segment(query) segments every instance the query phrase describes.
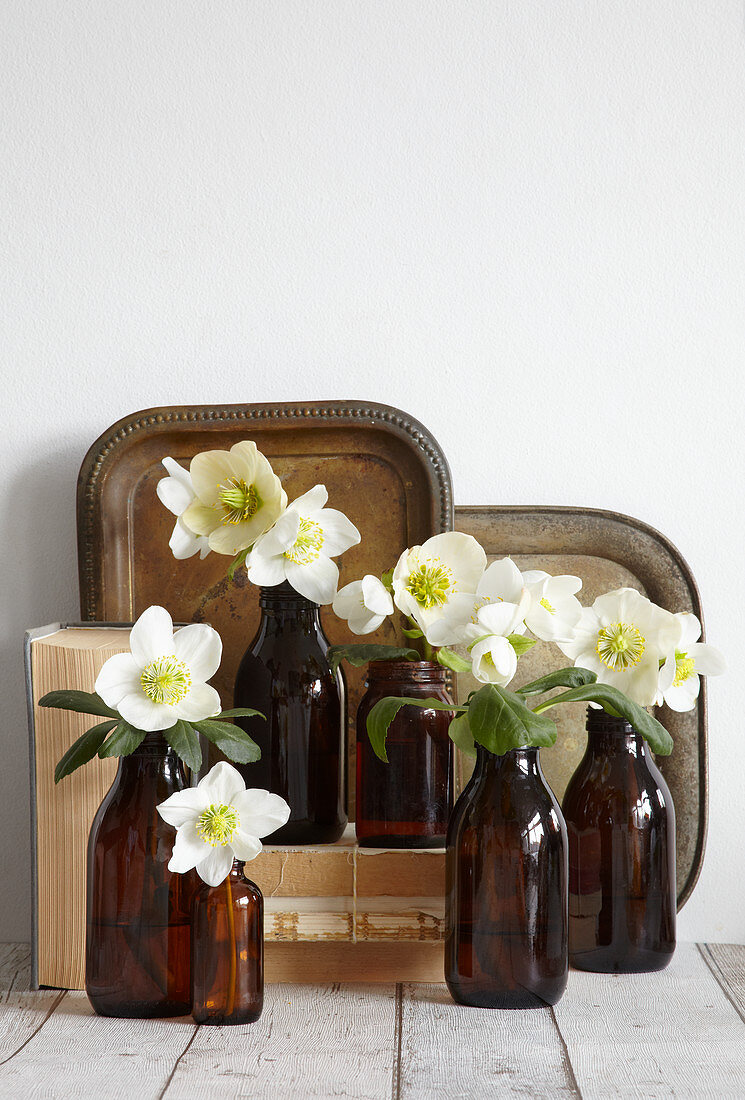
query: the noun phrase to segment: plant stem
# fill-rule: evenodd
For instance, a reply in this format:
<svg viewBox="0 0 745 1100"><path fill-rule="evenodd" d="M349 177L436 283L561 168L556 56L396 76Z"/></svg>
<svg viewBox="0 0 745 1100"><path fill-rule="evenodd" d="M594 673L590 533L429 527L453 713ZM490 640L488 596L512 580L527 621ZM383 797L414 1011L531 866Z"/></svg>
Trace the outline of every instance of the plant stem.
<svg viewBox="0 0 745 1100"><path fill-rule="evenodd" d="M225 1017L230 1018L234 1010L236 990L236 961L237 947L236 943L232 893L229 873L226 877L225 882L227 901L227 909L229 933L229 971L228 992Z"/></svg>

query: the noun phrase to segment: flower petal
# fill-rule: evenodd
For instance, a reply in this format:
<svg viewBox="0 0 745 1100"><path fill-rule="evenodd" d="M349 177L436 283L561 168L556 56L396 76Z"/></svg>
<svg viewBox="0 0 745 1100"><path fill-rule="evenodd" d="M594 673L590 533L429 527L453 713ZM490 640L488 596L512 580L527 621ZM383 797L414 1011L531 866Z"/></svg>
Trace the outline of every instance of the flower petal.
<svg viewBox="0 0 745 1100"><path fill-rule="evenodd" d="M324 535L323 552L330 557L335 557L343 553L352 546L361 542L361 534L356 527L342 512L335 509L324 508L314 517L323 530Z"/></svg>
<svg viewBox="0 0 745 1100"><path fill-rule="evenodd" d="M191 557L204 547L203 536L192 534L179 518L174 526L169 542L169 546L176 560L185 560ZM209 552L209 547L207 543L207 552Z"/></svg>
<svg viewBox="0 0 745 1100"><path fill-rule="evenodd" d="M355 580L339 589L333 600L332 609L339 618L348 619L359 611L361 606L365 606L366 602L364 595L363 581Z"/></svg>
<svg viewBox="0 0 745 1100"><path fill-rule="evenodd" d="M293 501L289 508L303 517L309 518L313 513L318 512L326 505L328 498L328 493L325 485L318 484L310 490Z"/></svg>
<svg viewBox="0 0 745 1100"><path fill-rule="evenodd" d="M151 732L170 729L178 720L178 715L174 706L163 703L159 704L152 701L145 695L140 686L139 690L123 697L117 708L123 719L136 728L147 732Z"/></svg>
<svg viewBox="0 0 745 1100"><path fill-rule="evenodd" d="M246 862L255 858L262 850L263 846L260 840L256 836L244 831L240 826L234 833L230 843L234 856L237 860Z"/></svg>
<svg viewBox="0 0 745 1100"><path fill-rule="evenodd" d="M195 500L180 517L185 526L196 534L207 537L220 526L221 516L216 510L205 505L200 500Z"/></svg>
<svg viewBox="0 0 745 1100"><path fill-rule="evenodd" d="M201 623L194 623L178 630L174 635L173 643L176 657L187 665L193 681L207 681L218 671L222 654L222 641L217 631L208 625Z"/></svg>
<svg viewBox="0 0 745 1100"><path fill-rule="evenodd" d="M219 694L215 688L208 684L200 683L194 683L188 694L180 701L171 706L178 718L190 722L199 722L205 719L217 716L221 710L221 702Z"/></svg>
<svg viewBox="0 0 745 1100"><path fill-rule="evenodd" d="M218 493L220 485L225 483L230 478L235 476L235 468L229 452L221 450L213 450L197 454L191 461L190 472L195 493L202 504L207 506L211 509L219 508L219 498Z"/></svg>
<svg viewBox="0 0 745 1100"><path fill-rule="evenodd" d="M174 654L173 641L173 623L170 615L165 608L154 604L142 613L133 627L130 636L130 649L133 657L142 670L159 657Z"/></svg>
<svg viewBox="0 0 745 1100"><path fill-rule="evenodd" d="M175 460L170 456L162 459L162 464L172 479L190 490L192 499L194 495L191 478L189 471L183 467Z"/></svg>
<svg viewBox="0 0 745 1100"><path fill-rule="evenodd" d="M696 675L692 675L682 685L672 686L664 693L664 701L669 708L677 712L685 712L693 709L700 690L700 678Z"/></svg>
<svg viewBox="0 0 745 1100"><path fill-rule="evenodd" d="M696 672L707 676L714 675L721 675L727 671L727 662L722 652L715 647L706 643L694 643L688 650L688 655L694 659Z"/></svg>
<svg viewBox="0 0 745 1100"><path fill-rule="evenodd" d="M383 583L375 576L368 574L362 578L361 589L365 606L371 611L378 615L385 616L392 614L394 610L392 596Z"/></svg>
<svg viewBox="0 0 745 1100"><path fill-rule="evenodd" d="M160 480L156 487L157 496L169 511L178 516L194 501L194 494L189 486L185 485L174 477L167 477Z"/></svg>
<svg viewBox="0 0 745 1100"><path fill-rule="evenodd" d="M209 854L196 865L197 873L204 882L213 887L219 886L225 879L231 870L234 858L232 848L228 845L221 847L210 848Z"/></svg>
<svg viewBox="0 0 745 1100"><path fill-rule="evenodd" d="M107 706L117 709L121 700L126 696L141 690L141 669L130 652L113 655L107 660L101 669L95 682L95 690L101 697Z"/></svg>
<svg viewBox="0 0 745 1100"><path fill-rule="evenodd" d="M286 579L286 572L287 560L281 555L270 557L265 557L261 555L256 555L254 550L247 561L247 572L249 581L256 586L271 587L280 584Z"/></svg>
<svg viewBox="0 0 745 1100"><path fill-rule="evenodd" d="M298 535L301 518L299 514L288 510L279 517L273 527L258 539L252 551L252 557L269 558L284 554L288 550L294 545Z"/></svg>
<svg viewBox="0 0 745 1100"><path fill-rule="evenodd" d="M496 597L512 603L517 604L524 586L522 574L510 557L505 558L492 562L485 570L478 584L477 594Z"/></svg>
<svg viewBox="0 0 745 1100"><path fill-rule="evenodd" d="M307 565L300 565L287 559L286 568L286 577L295 590L307 599L317 604L324 605L332 603L337 590L339 572L337 566L331 559L321 555L313 562Z"/></svg>
<svg viewBox="0 0 745 1100"><path fill-rule="evenodd" d="M225 761L220 761L199 781L197 789L205 793L210 803L222 805L236 805L235 798L245 791L245 782L236 768Z"/></svg>
<svg viewBox="0 0 745 1100"><path fill-rule="evenodd" d="M176 792L157 806L158 814L169 824L178 829L189 821L195 821L209 805L209 800L203 791L196 787L190 787Z"/></svg>
<svg viewBox="0 0 745 1100"><path fill-rule="evenodd" d="M197 833L195 821L191 820L184 823L177 831L171 858L168 865L170 872L183 873L192 869L210 853L210 847Z"/></svg>
<svg viewBox="0 0 745 1100"><path fill-rule="evenodd" d="M290 816L290 808L286 801L278 795L262 789L251 788L240 793L234 798L232 803L240 816L240 829L256 837L266 837L286 823Z"/></svg>

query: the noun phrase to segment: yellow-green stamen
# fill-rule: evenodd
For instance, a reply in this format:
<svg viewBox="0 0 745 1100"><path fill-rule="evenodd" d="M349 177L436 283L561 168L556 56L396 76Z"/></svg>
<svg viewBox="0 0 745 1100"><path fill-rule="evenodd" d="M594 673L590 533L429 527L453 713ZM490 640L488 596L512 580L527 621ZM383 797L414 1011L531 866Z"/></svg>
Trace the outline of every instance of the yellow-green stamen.
<svg viewBox="0 0 745 1100"><path fill-rule="evenodd" d="M676 651L675 655L676 665L675 677L673 681L673 686L678 687L695 673L695 660L688 656L686 652Z"/></svg>
<svg viewBox="0 0 745 1100"><path fill-rule="evenodd" d="M409 575L406 587L419 606L428 609L445 604L455 588L451 571L442 564L424 563Z"/></svg>
<svg viewBox="0 0 745 1100"><path fill-rule="evenodd" d="M191 687L191 676L188 667L174 655L159 657L150 663L141 673L141 685L146 696L155 703L172 705L178 703L187 695Z"/></svg>
<svg viewBox="0 0 745 1100"><path fill-rule="evenodd" d="M547 598L543 597L540 601L540 605L547 611L551 614L556 614L556 610L550 603Z"/></svg>
<svg viewBox="0 0 745 1100"><path fill-rule="evenodd" d="M233 806L222 804L211 804L200 816L196 823L196 831L203 841L213 847L223 847L231 841L240 823L239 815Z"/></svg>
<svg viewBox="0 0 745 1100"><path fill-rule="evenodd" d="M323 528L316 522L306 518L301 518L295 543L283 554L285 558L299 565L306 565L311 563L319 557L324 541Z"/></svg>
<svg viewBox="0 0 745 1100"><path fill-rule="evenodd" d="M225 513L222 523L234 525L246 521L254 516L260 507L262 502L254 485L247 485L243 479L231 477L225 483L218 486L218 498Z"/></svg>
<svg viewBox="0 0 745 1100"><path fill-rule="evenodd" d="M617 622L599 630L596 651L602 662L611 670L622 671L639 663L645 651L645 639L635 625L621 622Z"/></svg>

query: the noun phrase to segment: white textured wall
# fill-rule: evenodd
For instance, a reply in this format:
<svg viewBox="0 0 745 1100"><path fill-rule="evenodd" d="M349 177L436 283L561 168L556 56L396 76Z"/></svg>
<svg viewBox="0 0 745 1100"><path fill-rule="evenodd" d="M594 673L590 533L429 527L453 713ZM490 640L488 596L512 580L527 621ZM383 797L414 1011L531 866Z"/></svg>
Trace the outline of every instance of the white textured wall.
<svg viewBox="0 0 745 1100"><path fill-rule="evenodd" d="M23 628L77 615L74 490L79 463L92 440L119 416L155 404L359 398L388 402L419 416L449 455L459 503L555 503L617 509L656 525L679 546L700 582L710 637L730 654L732 672L711 686L711 823L705 871L681 919L682 937L745 942L743 844L745 737L738 652L743 611L743 370L745 346L745 60L743 3L727 0L469 2L366 0L256 2L30 0L0 5L2 122L0 233L5 283L0 296L3 430L0 434L2 749L0 780L0 938L27 939L27 757L21 654Z"/></svg>

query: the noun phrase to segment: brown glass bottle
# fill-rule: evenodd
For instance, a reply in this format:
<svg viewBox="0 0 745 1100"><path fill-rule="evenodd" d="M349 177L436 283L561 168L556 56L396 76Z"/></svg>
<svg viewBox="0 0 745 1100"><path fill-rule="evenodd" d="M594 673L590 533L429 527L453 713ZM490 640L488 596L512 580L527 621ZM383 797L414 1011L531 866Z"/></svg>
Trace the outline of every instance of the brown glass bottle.
<svg viewBox="0 0 745 1100"><path fill-rule="evenodd" d="M194 898L192 912L192 1013L196 1022L210 1025L251 1023L260 1017L263 1006L263 897L259 888L244 875L244 862L235 860L227 879L216 888L203 883Z"/></svg>
<svg viewBox="0 0 745 1100"><path fill-rule="evenodd" d="M589 708L587 721L588 739L586 752L568 785L563 802L569 841L569 905L570 963L579 969L612 973L650 972L665 968L675 949L676 896L675 850L675 820L672 796L643 739L624 719L609 716L602 710Z"/></svg>
<svg viewBox="0 0 745 1100"><path fill-rule="evenodd" d="M239 723L261 747L262 759L254 764L238 765L249 787L265 788L283 797L292 809L288 823L271 835L271 844L305 844L330 843L340 838L346 825L346 711L345 690L341 671L335 677L327 660L328 642L319 624L319 606L303 598L286 582L275 587L260 589L260 604L262 615L258 632L241 663L236 678L234 698L235 707L252 707L266 715L266 722L259 718L239 719Z"/></svg>
<svg viewBox="0 0 745 1100"><path fill-rule="evenodd" d="M188 785L184 765L159 732L149 734L133 754L120 759L117 774L93 821L89 837L86 946L86 992L95 1011L100 1015L137 1018L185 1015L190 1012L190 906L197 879L196 873L174 874L167 869L175 837L174 829L158 816L156 805Z"/></svg>
<svg viewBox="0 0 745 1100"><path fill-rule="evenodd" d="M373 751L366 728L367 717L374 704L386 695L419 699L432 698L453 704L447 689L447 670L435 662L380 661L368 666L367 691L360 704L357 715L356 799L356 834L360 845L401 848L444 847L448 821L453 802L453 745L448 735L452 713L415 707L403 707L390 726L386 743L388 763L381 762Z"/></svg>
<svg viewBox="0 0 745 1100"><path fill-rule="evenodd" d="M556 1004L565 989L568 974L566 830L558 804L542 775L536 748L521 748L496 756L479 746L476 770L454 807L447 838L445 975L452 997L459 1003L478 1007L520 1009Z"/></svg>

